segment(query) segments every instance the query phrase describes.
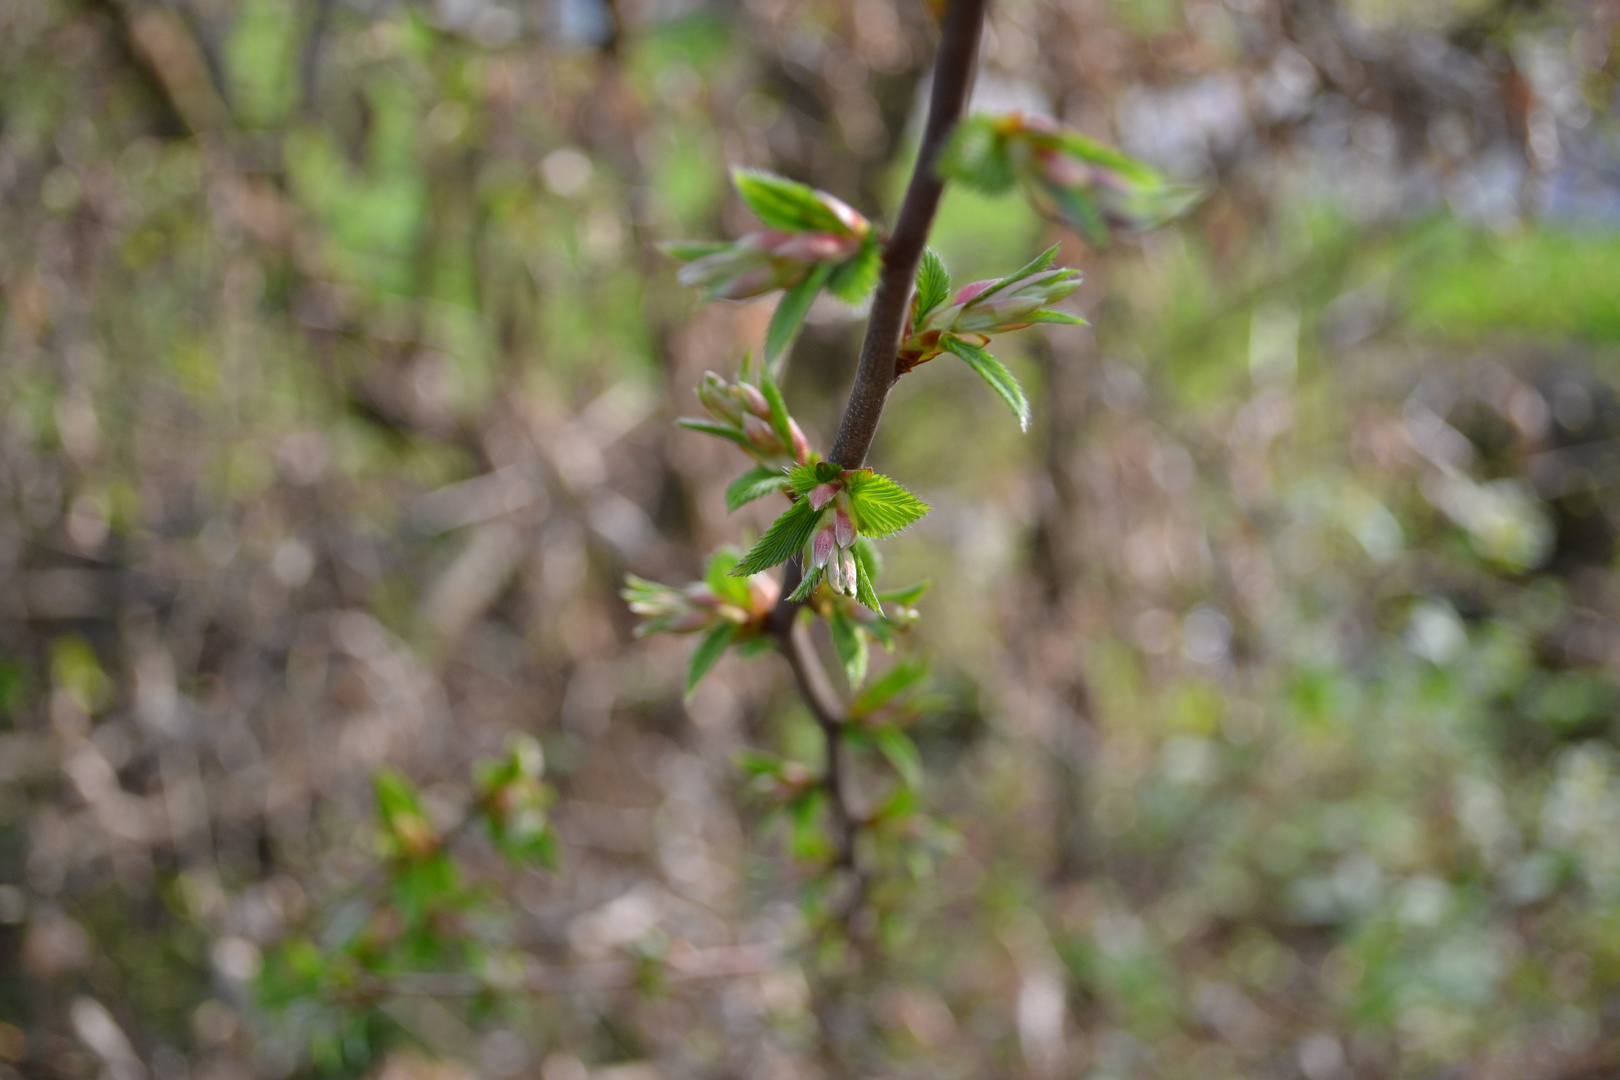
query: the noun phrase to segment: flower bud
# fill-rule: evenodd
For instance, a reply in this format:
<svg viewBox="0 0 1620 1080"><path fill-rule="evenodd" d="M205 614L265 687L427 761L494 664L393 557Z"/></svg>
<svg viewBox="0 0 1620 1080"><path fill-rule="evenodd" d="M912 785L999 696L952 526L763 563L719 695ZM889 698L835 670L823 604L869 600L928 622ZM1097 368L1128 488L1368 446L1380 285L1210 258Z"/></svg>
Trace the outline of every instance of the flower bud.
<svg viewBox="0 0 1620 1080"><path fill-rule="evenodd" d="M830 502L834 499L839 489L837 483L825 483L817 486L810 491L808 495L811 505L815 510L820 511Z"/></svg>
<svg viewBox="0 0 1620 1080"><path fill-rule="evenodd" d="M769 423L750 413L743 416L741 425L743 432L758 453L766 455L777 455L785 452L785 448L775 431Z"/></svg>
<svg viewBox="0 0 1620 1080"><path fill-rule="evenodd" d="M856 537L856 531L851 517L842 505L835 509L834 518L834 528L836 541L839 548L848 549L854 544Z"/></svg>
<svg viewBox="0 0 1620 1080"><path fill-rule="evenodd" d="M839 559L842 569L842 585L834 587L845 595L854 596L857 590L857 576L856 559L852 550L844 549L839 552Z"/></svg>
<svg viewBox="0 0 1620 1080"><path fill-rule="evenodd" d="M761 391L755 385L745 382L739 382L736 386L736 392L743 405L755 416L763 420L770 420L772 415L769 403Z"/></svg>
<svg viewBox="0 0 1620 1080"><path fill-rule="evenodd" d="M697 386L696 392L700 401L715 419L735 424L741 423L742 413L728 383L716 373L707 371Z"/></svg>
<svg viewBox="0 0 1620 1080"><path fill-rule="evenodd" d="M792 437L794 457L797 463L803 464L808 461L810 453L810 447L807 439L802 430L794 419L790 417L789 422L790 433Z"/></svg>
<svg viewBox="0 0 1620 1080"><path fill-rule="evenodd" d="M820 527L814 535L811 542L811 556L810 563L812 569L818 569L828 565L829 560L835 554L837 547L834 525L828 524Z"/></svg>

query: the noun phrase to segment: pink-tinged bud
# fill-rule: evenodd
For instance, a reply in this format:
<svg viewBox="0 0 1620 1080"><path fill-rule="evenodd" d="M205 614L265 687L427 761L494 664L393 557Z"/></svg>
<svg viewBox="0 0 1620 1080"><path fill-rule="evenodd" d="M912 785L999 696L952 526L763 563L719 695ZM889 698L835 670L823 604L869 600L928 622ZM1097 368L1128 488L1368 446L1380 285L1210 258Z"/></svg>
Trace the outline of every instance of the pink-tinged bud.
<svg viewBox="0 0 1620 1080"><path fill-rule="evenodd" d="M807 439L795 420L790 417L789 422L790 433L792 437L794 457L797 462L803 464L809 460L810 448Z"/></svg>
<svg viewBox="0 0 1620 1080"><path fill-rule="evenodd" d="M837 545L842 549L849 549L856 540L856 530L850 515L841 507L835 508L834 523Z"/></svg>
<svg viewBox="0 0 1620 1080"><path fill-rule="evenodd" d="M818 569L826 566L836 550L835 529L830 525L826 525L819 528L812 538L811 547L811 569Z"/></svg>
<svg viewBox="0 0 1620 1080"><path fill-rule="evenodd" d="M763 420L771 420L771 411L769 403L761 391L751 383L741 382L737 384L738 393L744 405L757 417Z"/></svg>
<svg viewBox="0 0 1620 1080"><path fill-rule="evenodd" d="M844 569L842 559L835 554L828 562L826 567L828 584L836 593L845 594L843 574Z"/></svg>
<svg viewBox="0 0 1620 1080"><path fill-rule="evenodd" d="M819 201L852 233L858 237L864 237L870 230L870 223L865 217L841 200L825 192L818 192Z"/></svg>
<svg viewBox="0 0 1620 1080"><path fill-rule="evenodd" d="M674 620L667 628L669 632L680 633L693 632L704 629L711 625L714 617L712 613L705 611L692 611Z"/></svg>
<svg viewBox="0 0 1620 1080"><path fill-rule="evenodd" d="M953 304L966 304L974 298L996 284L999 279L987 279L971 283L960 288L953 298Z"/></svg>
<svg viewBox="0 0 1620 1080"><path fill-rule="evenodd" d="M748 581L752 605L756 612L767 613L776 605L781 593L780 583L771 578L762 574L751 576Z"/></svg>
<svg viewBox="0 0 1620 1080"><path fill-rule="evenodd" d="M717 419L735 424L741 421L742 413L727 383L717 374L711 371L706 373L696 388L697 396L706 409Z"/></svg>
<svg viewBox="0 0 1620 1080"><path fill-rule="evenodd" d="M1036 152L1041 178L1054 186L1062 188L1085 187L1096 179L1095 170L1090 166L1069 155L1061 153L1054 149L1044 148Z"/></svg>
<svg viewBox="0 0 1620 1080"><path fill-rule="evenodd" d="M839 489L837 483L825 483L817 486L810 491L808 497L813 508L818 511L824 508L836 495Z"/></svg>
<svg viewBox="0 0 1620 1080"><path fill-rule="evenodd" d="M840 554L839 562L842 566L842 587L838 590L851 597L857 593L857 573L855 556L852 551L845 549Z"/></svg>
<svg viewBox="0 0 1620 1080"><path fill-rule="evenodd" d="M742 419L742 428L745 435L756 450L762 454L771 455L784 453L785 449L775 431L767 422L752 414L745 414Z"/></svg>
<svg viewBox="0 0 1620 1080"><path fill-rule="evenodd" d="M857 239L825 233L779 234L772 234L782 239L772 241L769 249L774 258L802 263L841 262L853 256L859 249L860 244Z"/></svg>

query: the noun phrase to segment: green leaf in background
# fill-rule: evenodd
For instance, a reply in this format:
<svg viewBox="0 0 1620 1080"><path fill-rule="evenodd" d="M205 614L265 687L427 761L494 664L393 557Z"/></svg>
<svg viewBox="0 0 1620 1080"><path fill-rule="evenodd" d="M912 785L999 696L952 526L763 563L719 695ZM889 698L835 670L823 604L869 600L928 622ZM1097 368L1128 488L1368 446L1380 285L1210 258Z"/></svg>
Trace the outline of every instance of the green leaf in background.
<svg viewBox="0 0 1620 1080"><path fill-rule="evenodd" d="M892 479L864 468L846 473L846 487L858 531L874 538L882 538L900 531L928 513L930 506Z"/></svg>
<svg viewBox="0 0 1620 1080"><path fill-rule="evenodd" d="M885 591L878 594L879 599L910 607L931 587L931 581L925 580L910 586L899 589Z"/></svg>
<svg viewBox="0 0 1620 1080"><path fill-rule="evenodd" d="M839 264L833 271L827 282L827 290L840 301L851 306L859 304L871 293L879 278L882 266L881 249L875 235L869 235L856 256Z"/></svg>
<svg viewBox="0 0 1620 1080"><path fill-rule="evenodd" d="M725 651L734 636L736 628L734 624L727 622L715 626L702 640L693 655L686 680L685 693L689 700L700 680L714 665Z"/></svg>
<svg viewBox="0 0 1620 1080"><path fill-rule="evenodd" d="M1007 191L1017 182L1017 172L1004 140L997 132L994 117L980 114L970 117L959 124L941 158L938 171L943 178L959 181L987 194L997 194Z"/></svg>
<svg viewBox="0 0 1620 1080"><path fill-rule="evenodd" d="M927 668L918 663L905 662L896 665L854 699L849 705L848 714L853 720L868 716L889 703L898 696L916 685L927 676Z"/></svg>
<svg viewBox="0 0 1620 1080"><path fill-rule="evenodd" d="M916 746L907 734L895 725L885 725L869 731L868 735L908 788L918 788L922 780L922 762Z"/></svg>
<svg viewBox="0 0 1620 1080"><path fill-rule="evenodd" d="M725 500L728 511L735 511L744 505L784 489L787 485L787 476L781 471L761 464L737 477L726 489Z"/></svg>
<svg viewBox="0 0 1620 1080"><path fill-rule="evenodd" d="M733 169L733 181L740 196L761 222L770 228L791 232L824 232L847 235L849 230L819 199L815 190L807 185L764 171L741 168Z"/></svg>
<svg viewBox="0 0 1620 1080"><path fill-rule="evenodd" d="M834 609L828 621L832 639L843 666L849 685L854 689L865 680L869 656L867 643L864 636L853 620L839 610Z"/></svg>
<svg viewBox="0 0 1620 1080"><path fill-rule="evenodd" d="M764 360L768 370L774 370L796 335L816 296L825 285L832 273L831 265L823 263L815 266L808 276L782 294L767 329L764 352Z"/></svg>
<svg viewBox="0 0 1620 1080"><path fill-rule="evenodd" d="M963 360L980 375L1011 409L1019 422L1021 430L1028 431L1031 415L1030 406L1016 378L992 355L983 348L954 335L945 335L940 342L949 351Z"/></svg>
<svg viewBox="0 0 1620 1080"><path fill-rule="evenodd" d="M950 293L951 279L944 262L937 252L930 248L924 251L917 278L916 317L918 324L929 313L946 301Z"/></svg>
<svg viewBox="0 0 1620 1080"><path fill-rule="evenodd" d="M856 596L858 601L876 613L883 614L881 604L873 588L869 569L866 561L858 558L856 565Z"/></svg>
<svg viewBox="0 0 1620 1080"><path fill-rule="evenodd" d="M782 563L799 552L810 539L820 515L811 506L808 500L801 499L780 516L759 539L739 564L729 572L735 576L743 576L760 572Z"/></svg>

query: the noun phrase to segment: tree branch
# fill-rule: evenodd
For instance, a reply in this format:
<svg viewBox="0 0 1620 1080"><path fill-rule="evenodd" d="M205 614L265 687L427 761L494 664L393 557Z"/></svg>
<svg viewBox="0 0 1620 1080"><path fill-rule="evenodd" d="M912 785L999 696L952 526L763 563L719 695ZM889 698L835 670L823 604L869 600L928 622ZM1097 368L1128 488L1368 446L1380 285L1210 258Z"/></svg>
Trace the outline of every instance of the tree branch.
<svg viewBox="0 0 1620 1080"><path fill-rule="evenodd" d="M935 169L947 142L964 113L975 71L987 0L950 0L936 55L929 112L918 156L896 223L883 251L883 268L876 290L854 382L829 459L848 468L858 468L865 460L889 392L897 378L896 359L915 278L944 187ZM800 692L826 738L826 769L823 781L834 823L837 865L857 873L855 842L860 822L847 803L841 734L847 713L815 652L807 627L797 616L802 605L782 599L772 613L771 629L794 674ZM800 568L791 560L785 572L782 597L790 596L802 578ZM858 879L854 903L863 891Z"/></svg>

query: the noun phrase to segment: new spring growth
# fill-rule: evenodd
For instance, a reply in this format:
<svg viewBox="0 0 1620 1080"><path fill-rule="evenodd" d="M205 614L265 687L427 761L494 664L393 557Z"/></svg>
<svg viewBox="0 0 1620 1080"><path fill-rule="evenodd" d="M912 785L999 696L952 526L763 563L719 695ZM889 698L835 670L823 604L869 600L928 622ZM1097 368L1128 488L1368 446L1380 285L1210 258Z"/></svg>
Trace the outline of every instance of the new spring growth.
<svg viewBox="0 0 1620 1080"><path fill-rule="evenodd" d="M1190 207L1201 196L1197 188L1171 183L1159 173L1120 152L1088 138L1046 117L1016 113L974 116L960 126L944 156L941 173L993 194L1021 182L1038 210L1059 219L1082 233L1095 246L1106 245L1111 229L1145 230L1161 224Z"/></svg>
<svg viewBox="0 0 1620 1080"><path fill-rule="evenodd" d="M762 464L778 471L809 460L811 450L803 431L781 404L780 394L767 375L753 372L753 365L746 359L737 381L729 381L712 371L706 372L696 388L696 395L714 422L681 419L681 426L726 438L740 446Z"/></svg>
<svg viewBox="0 0 1620 1080"><path fill-rule="evenodd" d="M1025 328L1037 322L1079 322L1075 317L1045 309L1072 294L1081 284L1079 271L1049 266L1057 251L1053 247L1034 263L1006 278L981 280L962 287L944 303L934 300L920 288L914 296L897 368L902 373L948 350L947 335L984 347L993 335Z"/></svg>
<svg viewBox="0 0 1620 1080"><path fill-rule="evenodd" d="M854 597L857 590L857 558L854 549L857 534L848 496L840 479L815 486L805 497L814 510L820 514L820 523L813 535L805 555L807 573L822 571L833 592Z"/></svg>
<svg viewBox="0 0 1620 1080"><path fill-rule="evenodd" d="M664 245L665 252L686 262L677 275L681 284L703 288L711 299L741 300L796 286L820 268L835 268L853 262L871 247L872 224L861 214L833 195L766 173L740 169L734 171L734 181L744 200L768 228L747 234L732 243L676 243Z"/></svg>
<svg viewBox="0 0 1620 1080"><path fill-rule="evenodd" d="M763 633L766 621L780 594L780 586L766 574L748 576L744 590L727 587L720 593L706 581L695 582L681 588L663 585L629 574L621 594L633 613L646 619L635 629L635 636L641 637L660 632L685 633L707 632L727 623L734 628L734 637L741 637Z"/></svg>

